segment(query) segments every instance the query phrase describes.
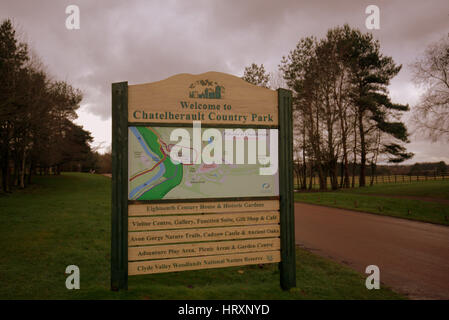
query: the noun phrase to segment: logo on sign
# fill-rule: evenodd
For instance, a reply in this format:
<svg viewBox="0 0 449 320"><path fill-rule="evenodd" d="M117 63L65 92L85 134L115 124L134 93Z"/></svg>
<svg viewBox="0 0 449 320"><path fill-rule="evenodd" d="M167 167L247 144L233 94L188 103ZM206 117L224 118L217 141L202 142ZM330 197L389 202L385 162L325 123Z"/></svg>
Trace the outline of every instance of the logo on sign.
<svg viewBox="0 0 449 320"><path fill-rule="evenodd" d="M224 98L224 87L220 85L215 81L211 81L206 79L207 80L199 80L193 83L189 87L189 98L206 99L220 99Z"/></svg>
<svg viewBox="0 0 449 320"><path fill-rule="evenodd" d="M263 192L270 192L271 186L269 183L263 183L261 187Z"/></svg>

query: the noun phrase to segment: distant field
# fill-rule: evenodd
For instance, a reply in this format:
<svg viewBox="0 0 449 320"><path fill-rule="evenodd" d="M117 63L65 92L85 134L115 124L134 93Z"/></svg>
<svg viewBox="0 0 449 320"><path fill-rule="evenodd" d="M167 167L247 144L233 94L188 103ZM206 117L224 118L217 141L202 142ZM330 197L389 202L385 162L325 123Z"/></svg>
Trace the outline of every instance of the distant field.
<svg viewBox="0 0 449 320"><path fill-rule="evenodd" d="M110 179L99 175L85 174L64 174L60 176L36 177L32 188L8 195L0 194L0 241L2 248L0 255L0 299L230 299L402 299L403 297L382 286L382 290L366 290L364 277L348 268L314 255L302 249L297 249L297 289L286 292L279 289L279 273L277 265L253 266L191 271L130 277L129 291L113 292L109 291L110 277ZM72 291L65 288L65 267L71 264L79 265L81 276L81 289Z"/></svg>
<svg viewBox="0 0 449 320"><path fill-rule="evenodd" d="M434 181L432 180L417 182L402 184L388 184L376 185L364 188L358 188L341 190L345 193L364 194L378 194L402 196L420 197L449 200L449 179L447 180L440 180Z"/></svg>
<svg viewBox="0 0 449 320"><path fill-rule="evenodd" d="M428 175L379 175L374 177L373 182L373 186L379 184L383 185L388 184L406 184L418 182L439 181L449 181L449 174L441 175L434 175L430 174ZM319 182L318 177L312 177L312 189L319 189ZM371 181L371 177L367 175L366 180L366 185L370 186ZM357 175L354 179L356 188L359 184L359 178ZM330 179L328 176L327 181L327 185L329 189L331 188ZM296 189L299 189L299 183L297 179L295 179L295 183ZM308 189L311 180L307 177L307 187ZM338 177L338 182L341 183L341 177ZM352 177L350 177L350 184L352 184Z"/></svg>
<svg viewBox="0 0 449 320"><path fill-rule="evenodd" d="M370 187L347 189L330 192L297 192L294 200L308 203L355 210L408 219L434 223L445 225L449 225L449 180L427 180L429 181L414 182L406 184L389 184L377 185Z"/></svg>

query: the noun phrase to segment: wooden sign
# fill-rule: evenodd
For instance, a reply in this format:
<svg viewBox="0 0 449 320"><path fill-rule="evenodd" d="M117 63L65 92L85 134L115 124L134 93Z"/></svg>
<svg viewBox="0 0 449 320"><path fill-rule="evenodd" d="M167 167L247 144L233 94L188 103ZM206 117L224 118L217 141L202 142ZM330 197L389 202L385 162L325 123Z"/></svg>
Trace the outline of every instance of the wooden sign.
<svg viewBox="0 0 449 320"><path fill-rule="evenodd" d="M128 235L128 243L130 246L169 243L178 243L195 242L215 240L229 240L255 238L274 237L279 237L280 233L279 225L257 226L250 226L215 228L187 229L181 230L154 231L148 232L130 232Z"/></svg>
<svg viewBox="0 0 449 320"><path fill-rule="evenodd" d="M276 91L252 85L241 79L231 75L215 72L208 72L200 75L179 74L158 82L128 86L128 121L135 123L167 123L190 124L194 121L200 121L205 124L267 125L278 126L278 107Z"/></svg>
<svg viewBox="0 0 449 320"><path fill-rule="evenodd" d="M238 213L216 214L186 215L147 217L133 217L128 219L129 225L128 230L131 231L154 230L186 228L209 227L245 225L255 225L271 223L279 223L279 211L272 211L270 212Z"/></svg>
<svg viewBox="0 0 449 320"><path fill-rule="evenodd" d="M129 261L133 261L153 259L166 259L184 257L225 254L251 252L280 250L280 238L264 238L262 239L255 239L232 241L216 241L186 244L142 246L130 247L128 253Z"/></svg>
<svg viewBox="0 0 449 320"><path fill-rule="evenodd" d="M205 213L243 212L266 211L275 211L279 210L279 200L256 200L232 201L193 202L161 203L151 204L153 203L139 204L129 204L128 209L128 216L135 216L160 215L181 213L186 214L190 214L198 212Z"/></svg>
<svg viewBox="0 0 449 320"><path fill-rule="evenodd" d="M280 253L279 249L274 251L244 253L221 256L211 256L187 258L171 259L155 260L132 262L129 263L129 275L133 275L153 273L170 272L191 270L211 268L217 268L255 264L260 264L280 262Z"/></svg>
<svg viewBox="0 0 449 320"><path fill-rule="evenodd" d="M127 289L129 275L136 275L268 263L280 263L280 283L283 290L296 286L293 199L291 91L281 89L275 91L250 84L235 76L216 72L208 72L200 75L180 74L158 82L128 86L127 82L112 84L112 150L113 166L111 280L111 290ZM238 154L244 146L248 153Z"/></svg>

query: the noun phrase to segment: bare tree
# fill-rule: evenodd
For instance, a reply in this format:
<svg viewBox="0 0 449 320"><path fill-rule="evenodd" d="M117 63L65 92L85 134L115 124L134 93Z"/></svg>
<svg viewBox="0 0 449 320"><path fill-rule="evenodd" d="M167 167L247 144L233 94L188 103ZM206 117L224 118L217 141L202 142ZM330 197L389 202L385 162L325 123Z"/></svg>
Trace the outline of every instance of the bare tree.
<svg viewBox="0 0 449 320"><path fill-rule="evenodd" d="M277 70L277 71L269 73L269 87L274 90L276 90L280 88L286 88L287 86L286 82L281 71Z"/></svg>
<svg viewBox="0 0 449 320"><path fill-rule="evenodd" d="M414 107L413 119L419 131L425 133L428 137L434 141L441 139L445 139L449 140L449 34L437 42L430 45L425 52L423 56L416 61L412 66L414 73L414 79L417 84L425 88L425 92L422 96L418 105Z"/></svg>

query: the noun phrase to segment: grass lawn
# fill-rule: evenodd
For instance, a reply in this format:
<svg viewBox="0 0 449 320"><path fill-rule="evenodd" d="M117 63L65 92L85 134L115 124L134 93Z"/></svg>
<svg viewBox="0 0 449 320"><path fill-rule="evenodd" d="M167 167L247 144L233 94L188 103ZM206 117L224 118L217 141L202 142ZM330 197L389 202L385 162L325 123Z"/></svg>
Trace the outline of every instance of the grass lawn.
<svg viewBox="0 0 449 320"><path fill-rule="evenodd" d="M33 187L7 195L0 194L0 242L2 246L0 253L0 299L402 299L403 297L386 288L379 290L369 290L365 288L363 276L341 265L316 256L302 249L297 249L297 288L285 293L279 287L279 273L277 265L251 266L191 271L130 277L128 291L114 292L109 291L110 275L110 179L99 175L68 173L59 176L35 177ZM65 267L71 264L79 265L81 277L81 290L67 290L65 286Z"/></svg>
<svg viewBox="0 0 449 320"><path fill-rule="evenodd" d="M437 199L449 200L449 180L440 180L434 181L430 180L428 181L424 181L408 183L391 183L379 184L363 188L346 189L341 191L345 193L370 194L374 194L391 195L400 196L421 197Z"/></svg>
<svg viewBox="0 0 449 320"><path fill-rule="evenodd" d="M409 183L404 183L376 185L370 187L340 190L335 192L313 192L295 193L295 200L308 203L355 210L396 217L440 224L445 225L449 225L449 205L439 200L449 200L449 180L441 181L436 181L424 181ZM429 201L423 201L418 198L435 199L435 202ZM393 196L410 197L410 199L404 198L396 198Z"/></svg>

